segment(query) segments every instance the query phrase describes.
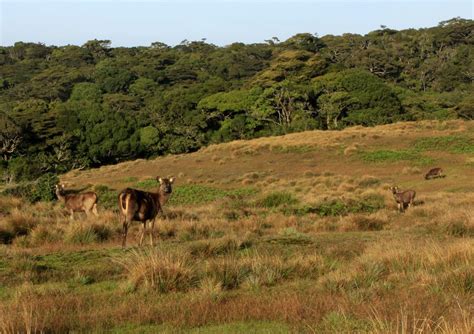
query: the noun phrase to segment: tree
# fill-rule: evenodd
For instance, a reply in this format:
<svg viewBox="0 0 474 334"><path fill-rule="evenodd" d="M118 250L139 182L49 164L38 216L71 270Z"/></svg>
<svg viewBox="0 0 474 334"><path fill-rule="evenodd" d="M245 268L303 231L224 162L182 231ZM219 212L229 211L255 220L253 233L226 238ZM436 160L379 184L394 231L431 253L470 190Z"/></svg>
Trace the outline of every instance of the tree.
<svg viewBox="0 0 474 334"><path fill-rule="evenodd" d="M327 74L314 80L313 85L319 111L319 120L323 128L337 128L349 125L363 125L370 126L388 123L398 120L404 112L400 102L394 91L379 78L372 74L365 71L357 70L346 70L340 72Z"/></svg>
<svg viewBox="0 0 474 334"><path fill-rule="evenodd" d="M96 65L96 69L94 77L96 82L103 91L107 93L113 93L126 92L129 86L135 78L131 71L126 68L122 66L118 63L111 59L105 59L100 62Z"/></svg>
<svg viewBox="0 0 474 334"><path fill-rule="evenodd" d="M21 129L13 120L4 113L0 113L0 155L4 161L8 161L17 151L23 139Z"/></svg>
<svg viewBox="0 0 474 334"><path fill-rule="evenodd" d="M83 48L87 49L97 63L99 61L102 59L106 58L109 54L111 42L110 40L101 40L93 39L95 40L90 40L86 42L83 46Z"/></svg>
<svg viewBox="0 0 474 334"><path fill-rule="evenodd" d="M325 46L324 44L316 34L315 35L308 33L300 33L291 37L281 44L284 47L290 48L299 49L312 52L317 52Z"/></svg>
<svg viewBox="0 0 474 334"><path fill-rule="evenodd" d="M253 116L260 120L274 124L284 132L288 131L294 119L298 114L303 115L310 116L313 111L310 103L309 102L309 96L305 88L288 81L283 81L283 82L273 86L264 90L257 101L253 110Z"/></svg>

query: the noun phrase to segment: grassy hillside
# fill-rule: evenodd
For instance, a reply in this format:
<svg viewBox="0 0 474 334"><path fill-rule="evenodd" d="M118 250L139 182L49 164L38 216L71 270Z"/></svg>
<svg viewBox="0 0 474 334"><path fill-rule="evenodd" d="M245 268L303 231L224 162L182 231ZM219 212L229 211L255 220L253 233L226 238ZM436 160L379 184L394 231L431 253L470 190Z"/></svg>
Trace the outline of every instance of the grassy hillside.
<svg viewBox="0 0 474 334"><path fill-rule="evenodd" d="M83 171L72 171L60 178L69 188L96 190L99 195L99 219L79 215L71 222L61 203L26 204L19 199L0 197L0 287L0 332L63 332L67 331L137 333L172 332L217 333L358 332L385 333L471 333L474 329L474 211L474 122L453 121L401 123L370 128L355 127L340 131L314 131L210 146L192 154L166 156L153 160L139 160ZM156 175L177 177L173 195L157 225L158 246L136 247L141 227L135 222L129 234L129 248L120 249L120 228L116 208L117 191L127 186L150 190L156 186ZM388 189L392 185L417 191L415 206L400 214ZM438 166L443 167L447 177L428 181L423 178L425 171Z"/></svg>

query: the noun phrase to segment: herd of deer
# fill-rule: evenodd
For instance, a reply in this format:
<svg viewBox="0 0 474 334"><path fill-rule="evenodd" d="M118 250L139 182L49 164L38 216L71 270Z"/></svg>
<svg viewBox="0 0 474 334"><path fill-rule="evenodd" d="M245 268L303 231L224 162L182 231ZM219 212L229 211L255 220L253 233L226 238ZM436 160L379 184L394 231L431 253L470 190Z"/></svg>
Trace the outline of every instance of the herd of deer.
<svg viewBox="0 0 474 334"><path fill-rule="evenodd" d="M118 201L120 217L122 224L122 247L125 247L129 224L133 221L139 221L143 223L143 228L139 244L142 245L144 237L147 231L147 223L149 220L151 225L150 238L151 245L153 246L153 240L155 220L158 214L163 212L162 208L169 198L172 192L172 185L175 178L166 178L156 177L159 184L158 192L147 192L131 188L127 188L121 191L118 196ZM67 210L69 211L72 219L74 218L74 212L85 212L88 217L91 213L98 216L97 209L98 195L94 192L88 192L76 194L66 194L63 183L62 185L56 185L56 194L59 200L63 201ZM399 212L404 212L405 208L413 206L416 193L414 190L409 190L401 191L397 186L389 187L397 204ZM426 180L445 176L441 168L432 168L425 176Z"/></svg>
<svg viewBox="0 0 474 334"><path fill-rule="evenodd" d="M158 214L163 212L162 208L169 198L172 192L172 184L175 178L165 178L157 177L156 179L160 185L157 192L149 192L128 188L121 191L118 197L119 211L123 228L122 231L122 247L125 247L129 224L133 221L139 221L143 223L143 228L140 241L141 246L147 230L147 222L150 221L151 227L150 241L153 247L153 240L155 220ZM58 199L63 201L67 210L70 212L71 219L74 219L74 212L85 212L88 217L91 213L98 216L97 209L98 195L94 192L88 192L76 194L66 194L63 183L60 185L56 185L55 190Z"/></svg>

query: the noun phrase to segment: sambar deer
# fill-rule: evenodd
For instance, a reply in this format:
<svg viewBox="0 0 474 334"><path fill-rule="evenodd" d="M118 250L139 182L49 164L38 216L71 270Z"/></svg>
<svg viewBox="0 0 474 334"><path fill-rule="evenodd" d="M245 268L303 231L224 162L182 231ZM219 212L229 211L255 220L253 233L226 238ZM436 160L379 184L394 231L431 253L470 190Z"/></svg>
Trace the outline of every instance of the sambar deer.
<svg viewBox="0 0 474 334"><path fill-rule="evenodd" d="M122 247L126 247L126 240L129 224L133 221L139 221L143 223L143 229L139 244L142 245L144 236L146 232L146 227L147 221L151 221L151 229L150 242L153 247L153 239L155 219L160 212L163 213L162 207L168 200L172 192L172 183L174 182L175 178L166 178L156 177L159 183L159 187L156 192L149 192L128 188L121 191L118 197L120 215L123 226L122 239Z"/></svg>
<svg viewBox="0 0 474 334"><path fill-rule="evenodd" d="M416 197L416 192L413 190L400 191L398 187L394 186L395 187L390 187L390 189L396 202L397 202L398 208L400 212L404 212L405 208L405 206L411 207L414 203L415 195Z"/></svg>
<svg viewBox="0 0 474 334"><path fill-rule="evenodd" d="M441 178L446 176L443 173L443 172L442 168L436 167L438 168L433 168L428 171L425 176L426 181L427 180L435 178Z"/></svg>
<svg viewBox="0 0 474 334"><path fill-rule="evenodd" d="M98 198L96 192L88 192L76 194L66 194L64 184L54 186L56 195L59 200L63 201L66 208L70 213L70 218L74 220L74 212L85 212L88 217L91 212L96 216L98 216L97 207Z"/></svg>

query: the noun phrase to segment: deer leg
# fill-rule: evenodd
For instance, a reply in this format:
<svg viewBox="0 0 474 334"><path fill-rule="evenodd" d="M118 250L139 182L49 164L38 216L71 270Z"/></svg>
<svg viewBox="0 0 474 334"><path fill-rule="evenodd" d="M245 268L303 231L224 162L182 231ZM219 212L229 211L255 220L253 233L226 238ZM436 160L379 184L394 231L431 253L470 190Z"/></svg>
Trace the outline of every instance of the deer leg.
<svg viewBox="0 0 474 334"><path fill-rule="evenodd" d="M154 240L153 242L154 235L155 219L154 217L151 221L151 225L150 238L151 245L153 248L154 244Z"/></svg>
<svg viewBox="0 0 474 334"><path fill-rule="evenodd" d="M70 213L70 219L73 220L74 220L74 212L71 208Z"/></svg>
<svg viewBox="0 0 474 334"><path fill-rule="evenodd" d="M99 216L98 213L97 208L97 204L94 204L93 208L92 209L93 214L97 217Z"/></svg>
<svg viewBox="0 0 474 334"><path fill-rule="evenodd" d="M128 224L127 219L128 218L124 217L123 222L122 240L122 247L123 249L126 245L126 239L128 231Z"/></svg>
<svg viewBox="0 0 474 334"><path fill-rule="evenodd" d="M146 233L146 219L143 223L143 228L142 233L140 239L139 245L142 246L143 240Z"/></svg>
<svg viewBox="0 0 474 334"><path fill-rule="evenodd" d="M404 212L404 203L398 203L399 212Z"/></svg>

